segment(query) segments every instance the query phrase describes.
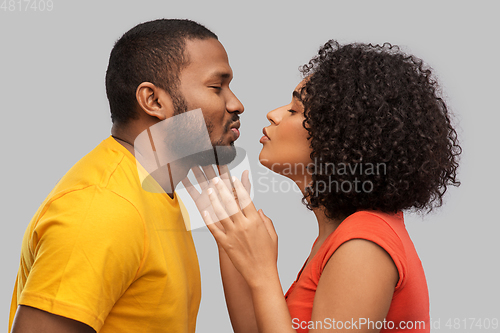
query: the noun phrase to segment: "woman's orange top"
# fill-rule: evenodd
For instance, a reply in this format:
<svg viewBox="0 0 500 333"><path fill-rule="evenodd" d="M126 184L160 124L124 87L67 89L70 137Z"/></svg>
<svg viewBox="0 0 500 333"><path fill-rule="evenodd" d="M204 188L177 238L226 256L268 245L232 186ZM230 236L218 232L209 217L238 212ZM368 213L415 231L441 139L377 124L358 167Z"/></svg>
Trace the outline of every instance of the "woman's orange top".
<svg viewBox="0 0 500 333"><path fill-rule="evenodd" d="M403 213L389 214L372 211L360 211L353 214L343 221L336 230L329 235L307 266L303 267L299 273L296 280L291 286L285 296L292 319L292 326L299 332L308 332L312 324L310 323L314 299L318 283L324 268L332 255L343 243L353 239L363 239L371 241L383 248L391 257L398 271L399 279L395 288L390 308L386 318L386 323L371 323L382 328L380 332L396 332L409 330L413 332L430 332L429 299L427 285L423 268L414 246L404 225ZM365 327L369 324L368 319L354 318L350 325L356 323L358 327L366 320ZM332 318L323 322L323 328L327 328L328 322L332 325Z"/></svg>

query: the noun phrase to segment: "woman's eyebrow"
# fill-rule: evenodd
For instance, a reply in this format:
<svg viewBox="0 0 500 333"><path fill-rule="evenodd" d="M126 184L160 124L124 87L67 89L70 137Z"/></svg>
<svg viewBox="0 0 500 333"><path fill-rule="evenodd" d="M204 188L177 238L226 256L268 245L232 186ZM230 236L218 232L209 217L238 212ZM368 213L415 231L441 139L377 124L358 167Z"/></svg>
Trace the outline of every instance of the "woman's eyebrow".
<svg viewBox="0 0 500 333"><path fill-rule="evenodd" d="M292 98L296 98L298 101L302 101L301 94L297 91L293 91L292 96Z"/></svg>

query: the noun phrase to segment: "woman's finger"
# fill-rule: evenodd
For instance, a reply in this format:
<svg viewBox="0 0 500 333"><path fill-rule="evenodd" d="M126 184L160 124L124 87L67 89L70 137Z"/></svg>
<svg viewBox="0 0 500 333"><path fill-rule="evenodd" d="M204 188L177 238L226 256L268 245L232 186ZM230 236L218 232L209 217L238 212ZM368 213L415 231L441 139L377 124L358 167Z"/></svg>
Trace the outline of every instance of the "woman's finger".
<svg viewBox="0 0 500 333"><path fill-rule="evenodd" d="M218 167L220 178L224 180L224 179L228 179L230 175L229 169L228 169L227 165L220 165Z"/></svg>
<svg viewBox="0 0 500 333"><path fill-rule="evenodd" d="M216 222L213 221L210 215L206 210L202 214L203 219L207 227L214 237L217 242L222 245L224 243L225 243L227 237L225 233L218 227Z"/></svg>
<svg viewBox="0 0 500 333"><path fill-rule="evenodd" d="M205 174L207 179L209 180L215 178L217 176L212 166L210 165L206 165L208 166L202 166L202 168Z"/></svg>
<svg viewBox="0 0 500 333"><path fill-rule="evenodd" d="M248 217L249 216L255 216L257 211L251 199L249 194L241 182L235 177L233 177L233 183L235 187L239 201L239 204L244 215Z"/></svg>
<svg viewBox="0 0 500 333"><path fill-rule="evenodd" d="M227 214L235 219L242 218L240 209L234 197L234 195L227 187L224 182L217 177L215 177L212 181L217 189L221 198L222 202L226 209Z"/></svg>
<svg viewBox="0 0 500 333"><path fill-rule="evenodd" d="M249 170L244 170L241 177L241 182L243 186L246 190L249 195L250 195L251 191L251 184L249 178Z"/></svg>
<svg viewBox="0 0 500 333"><path fill-rule="evenodd" d="M188 178L189 177L187 177L183 179L182 182L187 191L193 200L196 201L200 194L197 190L192 184Z"/></svg>
<svg viewBox="0 0 500 333"><path fill-rule="evenodd" d="M219 220L215 212L208 196L208 194L204 194L206 195L206 201L207 199L208 203L206 203L202 206L198 207L198 209L203 216L203 211L205 211L209 213L212 220L212 221L216 221L220 227L220 222L218 222Z"/></svg>
<svg viewBox="0 0 500 333"><path fill-rule="evenodd" d="M193 172L200 187L202 191L208 188L209 187L208 183L208 179L206 178L204 173L203 173L199 167L200 166L196 166L191 169Z"/></svg>
<svg viewBox="0 0 500 333"><path fill-rule="evenodd" d="M234 225L233 221L231 219L219 200L216 193L214 189L210 188L209 187L208 192L209 198L213 209L218 220L219 221L214 221L216 222L220 221L225 230L231 230ZM218 183L223 183L219 181Z"/></svg>
<svg viewBox="0 0 500 333"><path fill-rule="evenodd" d="M227 165L222 165L218 166L219 170L220 178L224 183L228 189L232 192L234 187L232 183L232 179L230 178L231 176L228 168ZM236 196L235 199L237 200Z"/></svg>
<svg viewBox="0 0 500 333"><path fill-rule="evenodd" d="M267 229L269 234L273 240L277 240L277 234L275 230L274 226L271 219L265 215L261 208L258 212L262 219Z"/></svg>

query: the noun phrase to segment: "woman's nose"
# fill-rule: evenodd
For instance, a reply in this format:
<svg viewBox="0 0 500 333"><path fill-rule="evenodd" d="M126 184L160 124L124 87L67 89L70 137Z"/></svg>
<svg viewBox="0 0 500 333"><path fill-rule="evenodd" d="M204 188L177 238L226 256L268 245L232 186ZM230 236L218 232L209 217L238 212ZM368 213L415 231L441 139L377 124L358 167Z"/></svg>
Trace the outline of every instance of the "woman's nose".
<svg viewBox="0 0 500 333"><path fill-rule="evenodd" d="M286 110L288 106L282 106L267 113L267 118L271 123L276 125L280 123L284 112L286 112Z"/></svg>

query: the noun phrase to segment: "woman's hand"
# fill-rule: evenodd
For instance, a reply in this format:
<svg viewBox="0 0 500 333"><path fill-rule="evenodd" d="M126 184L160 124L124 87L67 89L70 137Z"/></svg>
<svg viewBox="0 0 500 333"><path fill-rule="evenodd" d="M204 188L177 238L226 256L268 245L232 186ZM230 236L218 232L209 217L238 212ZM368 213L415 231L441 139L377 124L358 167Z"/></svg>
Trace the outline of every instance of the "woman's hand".
<svg viewBox="0 0 500 333"><path fill-rule="evenodd" d="M211 180L215 188L207 188L207 190L213 211L221 226L215 225L210 210L205 210L202 215L207 226L218 243L225 251L236 268L243 276L250 287L265 283L271 276L277 276L277 235L271 220L261 211L257 211L251 200L249 195L240 181L234 177L232 179L239 203L237 203L233 194L221 179L215 177Z"/></svg>
<svg viewBox="0 0 500 333"><path fill-rule="evenodd" d="M181 181L189 194L195 203L201 215L204 211L208 211L214 223L220 228L224 230L217 217L214 211L207 192L210 187L215 191L215 186L208 180L216 177L216 173L212 166L202 166L203 172L198 165L191 169L196 178L201 190L200 193L193 185L187 177ZM225 164L217 167L221 178L229 189L233 187L232 182L228 167ZM251 188L251 184L249 178L249 174L248 170L245 170L242 175L242 183L247 193L250 194Z"/></svg>
<svg viewBox="0 0 500 333"><path fill-rule="evenodd" d="M211 214L213 223L218 221L218 220L212 207L207 191L210 188L214 188L212 183L208 181L207 177L210 179L216 177L214 169L210 166L204 166L203 171L197 166L191 169L201 189L200 193L196 188L195 188L187 177L181 181L189 194L195 203L200 213L207 211Z"/></svg>
<svg viewBox="0 0 500 333"><path fill-rule="evenodd" d="M231 260L221 245L217 243L218 247L221 277L224 289L224 294L226 301L228 311L234 331L243 333L248 332L258 332L257 322L255 317L254 306L252 299L251 291L245 279L235 267ZM186 188L196 204L201 214L207 208L211 210L214 219L218 219L214 212L207 192L208 188L216 189L212 182L208 181L205 175L211 176L210 180L216 176L212 166L203 167L203 172L199 167L193 168L193 172L197 179L202 191L200 193L186 178L183 182ZM229 171L226 166L218 166L221 179L232 188ZM251 188L248 169L241 176L242 184L249 195ZM223 231L222 223L218 222L214 224Z"/></svg>

